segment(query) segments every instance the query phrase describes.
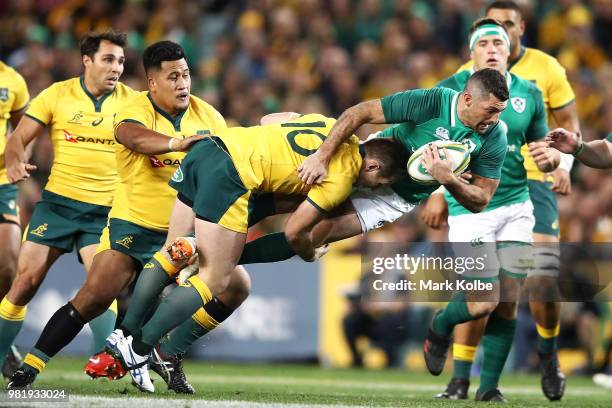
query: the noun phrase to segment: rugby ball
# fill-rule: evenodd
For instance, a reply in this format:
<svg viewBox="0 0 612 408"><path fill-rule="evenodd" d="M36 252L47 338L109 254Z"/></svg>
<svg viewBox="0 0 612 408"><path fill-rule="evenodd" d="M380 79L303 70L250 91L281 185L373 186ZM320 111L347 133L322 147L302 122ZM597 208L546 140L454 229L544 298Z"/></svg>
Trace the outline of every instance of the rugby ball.
<svg viewBox="0 0 612 408"><path fill-rule="evenodd" d="M463 143L452 141L437 140L420 147L410 156L407 165L407 170L410 177L419 184L426 185L435 185L439 183L431 176L421 162L421 158L425 149L432 144L437 145L440 157L445 158L445 149L448 156L452 163L453 172L458 175L462 173L468 166L470 162L470 154L469 147Z"/></svg>

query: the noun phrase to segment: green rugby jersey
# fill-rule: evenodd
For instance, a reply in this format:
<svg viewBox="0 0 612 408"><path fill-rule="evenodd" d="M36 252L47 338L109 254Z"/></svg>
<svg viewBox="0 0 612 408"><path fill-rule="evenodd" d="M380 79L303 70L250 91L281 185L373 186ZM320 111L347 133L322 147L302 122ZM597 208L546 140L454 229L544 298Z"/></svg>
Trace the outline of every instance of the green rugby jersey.
<svg viewBox="0 0 612 408"><path fill-rule="evenodd" d="M401 141L407 150L412 153L425 144L438 140L458 141L468 145L471 153L471 159L468 170L483 177L494 179L500 179L501 170L507 148L506 135L506 125L501 121L487 129L485 134L479 134L463 124L457 116L458 91L442 88L410 90L383 97L381 101L386 122L394 125L381 132L380 137L393 137ZM427 198L438 186L425 186L419 184L408 178L392 184L393 190L408 202L417 203Z"/></svg>
<svg viewBox="0 0 612 408"><path fill-rule="evenodd" d="M546 120L546 113L542 96L536 85L513 74L507 72L506 77L508 82L510 99L507 106L499 116L508 126L507 137L507 153L502 169L500 184L485 211L489 211L504 206L527 201L529 197L526 171L524 165L524 159L520 151L522 146L527 143L544 138L548 131ZM470 70L464 70L439 83L438 86L462 91L471 74ZM455 198L447 192L446 197L449 207L449 215L453 216L470 212L459 204Z"/></svg>

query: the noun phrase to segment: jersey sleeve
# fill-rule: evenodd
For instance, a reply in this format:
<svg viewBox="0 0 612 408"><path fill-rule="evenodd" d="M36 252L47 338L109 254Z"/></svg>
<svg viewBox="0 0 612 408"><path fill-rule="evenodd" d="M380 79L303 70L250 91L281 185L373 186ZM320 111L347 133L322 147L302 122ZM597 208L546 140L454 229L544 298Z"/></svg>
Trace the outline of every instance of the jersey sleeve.
<svg viewBox="0 0 612 408"><path fill-rule="evenodd" d="M26 82L22 76L18 74L16 74L15 100L11 109L11 112L16 112L21 110L25 108L30 98Z"/></svg>
<svg viewBox="0 0 612 408"><path fill-rule="evenodd" d="M352 190L354 178L346 174L337 175L329 174L323 182L312 187L308 193L307 200L323 213L326 214L346 200L349 196Z"/></svg>
<svg viewBox="0 0 612 408"><path fill-rule="evenodd" d="M44 126L47 126L52 121L55 109L57 105L59 94L58 89L58 85L54 84L44 90L32 100L25 114L27 116Z"/></svg>
<svg viewBox="0 0 612 408"><path fill-rule="evenodd" d="M526 138L528 142L539 140L545 137L549 130L547 124L547 117L541 92L535 86L530 90L535 107L534 112L527 130Z"/></svg>
<svg viewBox="0 0 612 408"><path fill-rule="evenodd" d="M134 123L142 125L148 128L153 128L154 120L154 114L153 109L149 103L145 104L142 97L138 97L123 105L124 106L117 113L114 124L116 130L117 126L122 123Z"/></svg>
<svg viewBox="0 0 612 408"><path fill-rule="evenodd" d="M348 198L352 190L353 185L358 176L362 161L355 158L359 155L358 149L344 145L343 148L334 155L329 165L329 171L328 175L322 183L312 187L308 193L307 200L321 211L326 213L338 206ZM356 146L358 141L354 141Z"/></svg>
<svg viewBox="0 0 612 408"><path fill-rule="evenodd" d="M558 109L564 107L575 99L575 95L567 78L565 70L557 60L551 59L549 63L549 68L547 73L548 77L548 96L549 104L551 109Z"/></svg>
<svg viewBox="0 0 612 408"><path fill-rule="evenodd" d="M442 100L445 88L433 88L431 89L418 89L405 91L384 97L381 100L382 107L386 123L395 123L414 122L418 124L429 120L439 115L441 110Z"/></svg>
<svg viewBox="0 0 612 408"><path fill-rule="evenodd" d="M507 150L507 125L501 119L495 129L485 137L486 140L481 149L480 153L470 165L470 169L473 173L485 178L498 179L501 177L501 171Z"/></svg>

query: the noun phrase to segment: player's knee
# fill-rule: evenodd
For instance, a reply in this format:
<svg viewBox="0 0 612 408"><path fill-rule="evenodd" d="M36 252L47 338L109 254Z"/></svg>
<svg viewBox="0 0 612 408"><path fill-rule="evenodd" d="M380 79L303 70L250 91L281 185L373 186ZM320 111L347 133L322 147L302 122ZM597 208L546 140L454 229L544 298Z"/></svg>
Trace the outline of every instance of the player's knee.
<svg viewBox="0 0 612 408"><path fill-rule="evenodd" d="M235 310L248 298L251 288L251 281L250 277L244 268L240 266L238 266L233 274L226 290L218 296L223 303L230 308Z"/></svg>
<svg viewBox="0 0 612 408"><path fill-rule="evenodd" d="M531 276L526 279L526 288L528 292L530 301L538 301L545 302L558 300L558 283L556 278L545 276Z"/></svg>
<svg viewBox="0 0 612 408"><path fill-rule="evenodd" d="M508 320L514 320L517 318L518 310L518 302L500 302L495 312L502 318Z"/></svg>
<svg viewBox="0 0 612 408"><path fill-rule="evenodd" d="M497 307L499 303L498 301L469 301L468 304L468 310L471 316L475 318L480 318L488 315L492 313Z"/></svg>
<svg viewBox="0 0 612 408"><path fill-rule="evenodd" d="M108 308L115 298L113 295L103 288L86 283L77 293L71 302L85 320L90 320L104 312Z"/></svg>
<svg viewBox="0 0 612 408"><path fill-rule="evenodd" d="M42 283L45 274L41 271L30 269L22 269L17 272L9 293L9 299L16 304L25 304L31 300Z"/></svg>
<svg viewBox="0 0 612 408"><path fill-rule="evenodd" d="M235 297L240 300L240 304L249 296L251 289L251 280L250 276L244 267L240 266L237 266L233 275L231 281L230 285L235 293Z"/></svg>

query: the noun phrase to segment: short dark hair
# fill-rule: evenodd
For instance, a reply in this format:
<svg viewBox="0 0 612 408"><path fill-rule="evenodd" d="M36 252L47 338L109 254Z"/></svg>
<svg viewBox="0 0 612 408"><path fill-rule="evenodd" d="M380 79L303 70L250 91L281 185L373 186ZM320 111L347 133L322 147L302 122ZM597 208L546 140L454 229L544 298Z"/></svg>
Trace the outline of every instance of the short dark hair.
<svg viewBox="0 0 612 408"><path fill-rule="evenodd" d="M495 1L489 4L486 8L485 14L486 13L487 13L492 9L496 9L515 10L522 18L522 11L520 6L515 2L506 0L507 1Z"/></svg>
<svg viewBox="0 0 612 408"><path fill-rule="evenodd" d="M503 102L509 100L509 92L506 79L499 71L491 68L484 68L473 73L466 84L464 90L472 87L476 87L485 95L493 94L497 99Z"/></svg>
<svg viewBox="0 0 612 408"><path fill-rule="evenodd" d="M82 56L88 55L91 59L99 49L101 41L104 40L108 41L123 48L127 45L127 34L122 32L116 32L112 30L108 30L103 32L89 32L83 37L80 43L80 51Z"/></svg>
<svg viewBox="0 0 612 408"><path fill-rule="evenodd" d="M468 37L472 37L470 36L480 27L484 25L488 25L489 24L498 26L502 28L506 33L507 35L507 31L503 24L498 20L491 18L484 17L486 18L481 18L474 21L470 28L468 32Z"/></svg>
<svg viewBox="0 0 612 408"><path fill-rule="evenodd" d="M392 138L372 138L363 144L365 151L366 157L373 158L379 160L381 164L381 168L378 174L382 177L389 178L391 177L400 178L407 176L407 163L409 156L405 147L398 141Z"/></svg>
<svg viewBox="0 0 612 408"><path fill-rule="evenodd" d="M185 58L185 53L182 47L178 44L171 41L159 41L146 48L143 53L143 64L145 72L148 73L151 68L160 69L163 61L176 61Z"/></svg>

